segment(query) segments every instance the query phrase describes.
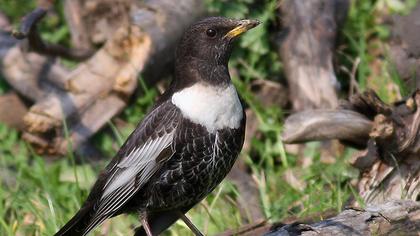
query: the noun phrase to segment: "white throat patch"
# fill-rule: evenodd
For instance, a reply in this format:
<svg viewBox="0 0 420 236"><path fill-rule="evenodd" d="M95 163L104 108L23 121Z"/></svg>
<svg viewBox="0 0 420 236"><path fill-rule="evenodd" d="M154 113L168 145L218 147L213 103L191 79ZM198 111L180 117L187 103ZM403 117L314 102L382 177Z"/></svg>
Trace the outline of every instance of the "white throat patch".
<svg viewBox="0 0 420 236"><path fill-rule="evenodd" d="M175 93L172 97L172 103L180 109L185 118L187 118L193 122L201 125L207 128L208 132L212 133L215 131L225 128L238 128L243 117L242 107L235 88L233 84L230 84L226 87L222 88L204 84L198 83L192 86Z"/></svg>

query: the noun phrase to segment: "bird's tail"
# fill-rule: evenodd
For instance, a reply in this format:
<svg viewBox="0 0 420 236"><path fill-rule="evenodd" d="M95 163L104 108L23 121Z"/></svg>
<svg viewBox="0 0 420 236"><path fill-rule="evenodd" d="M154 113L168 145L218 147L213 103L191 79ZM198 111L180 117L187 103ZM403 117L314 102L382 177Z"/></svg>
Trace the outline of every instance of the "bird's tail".
<svg viewBox="0 0 420 236"><path fill-rule="evenodd" d="M56 236L78 236L85 235L91 230L87 230L87 228L91 219L92 215L92 206L88 205L86 207L86 205L78 211L75 216L68 221L55 235Z"/></svg>

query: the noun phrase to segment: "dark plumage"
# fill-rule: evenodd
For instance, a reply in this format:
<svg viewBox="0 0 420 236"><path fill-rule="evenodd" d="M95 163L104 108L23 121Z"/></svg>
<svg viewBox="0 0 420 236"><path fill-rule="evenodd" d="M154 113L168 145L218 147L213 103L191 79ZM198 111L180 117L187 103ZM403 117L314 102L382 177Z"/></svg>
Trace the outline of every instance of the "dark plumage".
<svg viewBox="0 0 420 236"><path fill-rule="evenodd" d="M142 227L136 231L135 235L157 235L180 218L197 234L201 234L184 214L209 194L223 179L231 169L242 147L245 129L245 115L234 87L231 83L227 65L233 39L245 31L258 25L258 21L244 20L240 21L217 17L211 17L196 23L187 30L181 40L176 52L175 75L170 87L161 97L145 118L132 133L111 162L99 176L82 208L56 235L85 235L108 218L124 213L138 213L142 222Z"/></svg>

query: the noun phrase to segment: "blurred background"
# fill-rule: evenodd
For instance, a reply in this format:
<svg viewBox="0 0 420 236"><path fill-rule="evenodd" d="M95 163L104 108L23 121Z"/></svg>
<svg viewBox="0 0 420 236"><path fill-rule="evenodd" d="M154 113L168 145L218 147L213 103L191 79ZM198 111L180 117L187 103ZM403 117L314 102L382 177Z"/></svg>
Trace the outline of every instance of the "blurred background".
<svg viewBox="0 0 420 236"><path fill-rule="evenodd" d="M390 195L419 200L419 169L404 169L404 164L388 165L390 158L399 163L407 161L399 148L405 140L393 140L381 124L394 124L396 114L401 118L404 131L410 130L416 111L416 90L420 76L420 8L415 0L337 0L333 1L241 0L182 0L178 1L148 0L0 0L0 181L0 235L52 235L79 209L98 173L109 161L171 80L174 46L185 29L196 20L209 15L258 19L262 24L241 37L236 44L229 64L231 77L245 105L248 120L245 144L237 165L225 181L209 196L188 213L193 222L208 236L254 224L290 223L299 220L317 221L336 214L349 205L363 206L368 202L382 202ZM106 222L91 235L130 235L139 222L136 216L123 215ZM192 235L184 223L178 221L165 235ZM407 180L411 185L403 190L390 187L387 179ZM417 180L408 180L404 174L393 176L395 168L417 175ZM337 117L343 109L353 111L342 119ZM420 169L418 160L410 159L410 166ZM285 126L285 121L292 113L298 116ZM361 164L361 156L371 158ZM318 115L325 120L310 120ZM31 12L37 8L46 10ZM383 176L372 181L378 174ZM30 13L32 17L22 18Z"/></svg>

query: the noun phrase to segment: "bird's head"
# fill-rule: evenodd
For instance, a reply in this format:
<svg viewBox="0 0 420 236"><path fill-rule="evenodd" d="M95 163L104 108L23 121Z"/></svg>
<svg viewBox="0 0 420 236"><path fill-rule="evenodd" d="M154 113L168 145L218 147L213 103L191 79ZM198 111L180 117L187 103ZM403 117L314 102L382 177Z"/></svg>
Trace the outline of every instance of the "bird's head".
<svg viewBox="0 0 420 236"><path fill-rule="evenodd" d="M231 51L231 47L232 43L238 36L252 28L256 27L260 22L257 20L238 20L221 17L211 17L202 20L192 25L183 35L177 50L177 59L182 59L191 60L191 59L204 61L209 64L218 65L227 65Z"/></svg>

